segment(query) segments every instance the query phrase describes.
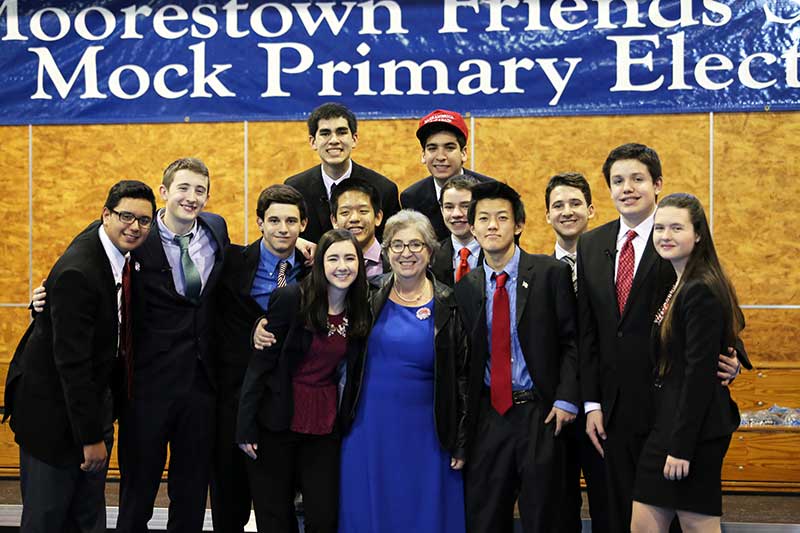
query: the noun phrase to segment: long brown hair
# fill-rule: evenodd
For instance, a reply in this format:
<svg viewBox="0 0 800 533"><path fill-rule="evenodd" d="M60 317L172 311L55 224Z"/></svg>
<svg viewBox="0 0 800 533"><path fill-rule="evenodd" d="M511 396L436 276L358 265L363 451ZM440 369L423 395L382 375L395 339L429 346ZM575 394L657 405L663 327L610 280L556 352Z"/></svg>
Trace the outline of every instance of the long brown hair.
<svg viewBox="0 0 800 533"><path fill-rule="evenodd" d="M368 300L368 289L363 256L356 240L348 230L340 229L333 229L322 235L317 246L311 273L301 282L302 296L302 312L306 319L307 326L312 330L319 333L327 331L328 309L328 287L329 283L325 275L324 266L324 254L332 244L344 241L351 242L355 248L358 264L358 271L355 279L348 290L345 302L345 311L348 321L348 336L357 337L363 337L367 335L370 325L370 320Z"/></svg>
<svg viewBox="0 0 800 533"><path fill-rule="evenodd" d="M685 284L691 281L700 281L708 287L721 304L723 314L725 331L725 340L731 347L744 326L744 317L739 305L737 295L718 258L704 210L699 200L693 195L686 193L674 193L663 198L658 205L659 209L666 207L673 207L687 210L695 233L699 238L692 251L673 295L672 302L674 303ZM670 305L661 324L660 341L661 347L658 360L658 372L662 377L669 369L670 364L666 348L668 342L672 335L674 305Z"/></svg>

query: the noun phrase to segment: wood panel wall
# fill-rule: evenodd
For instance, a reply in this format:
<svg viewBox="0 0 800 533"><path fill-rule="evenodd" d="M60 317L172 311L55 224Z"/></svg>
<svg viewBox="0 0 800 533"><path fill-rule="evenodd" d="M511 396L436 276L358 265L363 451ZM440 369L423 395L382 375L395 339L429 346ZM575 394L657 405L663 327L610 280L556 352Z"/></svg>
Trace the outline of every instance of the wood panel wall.
<svg viewBox="0 0 800 533"><path fill-rule="evenodd" d="M762 368L800 368L800 274L794 265L800 251L800 215L794 205L800 195L800 181L796 180L800 149L800 112L702 115L698 114L601 117L507 118L470 118L472 137L469 166L512 185L523 194L529 219L521 242L528 251L551 253L554 239L544 217L544 187L550 175L569 170L582 171L590 180L597 212L593 227L616 217L600 168L610 148L626 142L642 142L655 148L663 159L664 193L688 191L701 198L711 218L718 251L734 281L749 324L743 335L754 363ZM0 127L0 185L2 189L0 249L0 372L4 370L29 319L26 308L31 288L37 286L74 235L99 215L109 186L121 179L140 179L157 188L163 168L177 157L194 156L205 160L211 171L211 197L207 208L226 217L233 242L256 239L255 204L260 189L319 162L308 143L306 125L301 122L271 122L267 123L160 124L64 126ZM402 189L427 174L415 134L416 120L362 120L353 159L394 179ZM771 402L767 397L745 401Z"/></svg>

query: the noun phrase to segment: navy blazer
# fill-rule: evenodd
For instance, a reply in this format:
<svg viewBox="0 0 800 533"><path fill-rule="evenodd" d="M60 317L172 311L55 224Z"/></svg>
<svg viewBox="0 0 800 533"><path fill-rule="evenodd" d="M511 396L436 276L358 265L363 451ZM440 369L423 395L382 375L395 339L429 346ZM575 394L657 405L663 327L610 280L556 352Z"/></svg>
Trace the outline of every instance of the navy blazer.
<svg viewBox="0 0 800 533"><path fill-rule="evenodd" d="M322 178L321 165L317 165L286 179L285 184L292 186L300 192L304 198L308 213L308 222L305 229L301 234L304 239L316 243L325 232L332 229L330 205L326 189ZM351 177L357 177L371 183L379 191L384 221L399 211L398 189L396 184L384 176L353 161ZM382 241L383 225L376 227L376 236L378 240Z"/></svg>
<svg viewBox="0 0 800 533"><path fill-rule="evenodd" d="M30 454L47 463L59 466L78 465L83 461L83 446L105 440L104 430L111 424L111 402L110 391L113 371L121 369L117 364L118 313L117 290L109 260L98 234L100 222L96 221L75 238L50 271L44 284L48 295L44 311L38 313L21 340L12 359L6 381L4 419L10 416L16 442Z"/></svg>

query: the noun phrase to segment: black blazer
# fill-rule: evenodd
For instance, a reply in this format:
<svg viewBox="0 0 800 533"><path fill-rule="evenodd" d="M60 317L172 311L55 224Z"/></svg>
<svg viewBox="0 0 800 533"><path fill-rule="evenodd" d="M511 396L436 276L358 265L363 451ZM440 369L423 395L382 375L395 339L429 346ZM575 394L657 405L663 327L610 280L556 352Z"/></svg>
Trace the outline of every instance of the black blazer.
<svg viewBox="0 0 800 533"><path fill-rule="evenodd" d="M578 321L580 337L580 373L582 394L584 401L599 402L602 407L606 428L617 415L632 432L641 433L647 430L651 414L651 400L650 389L652 370L650 355L650 334L656 310L675 281L675 272L670 263L660 258L655 251L650 236L636 272L624 311L621 316L618 310L615 285L616 240L621 221L617 219L582 235L578 241L577 254L578 282Z"/></svg>
<svg viewBox="0 0 800 533"><path fill-rule="evenodd" d="M439 249L432 259L431 269L436 279L449 287L453 287L455 283L455 270L453 267L453 259L454 249L452 241L449 235L441 241ZM479 267L483 262L483 252L481 249L477 260Z"/></svg>
<svg viewBox="0 0 800 533"><path fill-rule="evenodd" d="M412 209L420 212L428 217L432 224L438 240L440 241L449 236L449 232L446 227L440 210L439 199L436 195L436 190L433 177L431 175L416 182L404 190L400 196L400 203L404 209ZM486 176L465 168L463 171L465 175L475 178L479 182L493 181L493 178Z"/></svg>
<svg viewBox="0 0 800 533"><path fill-rule="evenodd" d="M142 268L133 279L134 301L134 395L145 394L150 397L173 397L188 391L193 382L198 359L205 372L211 387L216 385L216 366L212 344L214 292L222 270L224 253L229 241L226 222L218 215L202 211L198 220L211 234L217 245L215 264L201 294L199 303L192 302L176 291L170 266L162 245L158 224L154 224L146 241L132 253Z"/></svg>
<svg viewBox="0 0 800 533"><path fill-rule="evenodd" d="M44 311L38 314L24 335L11 362L6 382L4 419L10 416L16 442L39 460L58 466L76 466L83 461L83 445L104 441L104 430L111 422L110 386L117 359L118 318L117 291L109 260L98 235L99 220L75 238L53 267L44 283L48 296Z"/></svg>
<svg viewBox="0 0 800 533"><path fill-rule="evenodd" d="M330 206L328 197L322 177L321 165L316 165L311 168L286 179L285 184L292 186L300 192L305 200L308 213L308 223L301 235L304 239L317 243L322 235L332 228ZM351 177L356 177L366 180L376 187L380 195L384 221L399 211L398 189L395 183L378 173L353 161ZM377 240L382 241L383 229L383 224L375 229Z"/></svg>
<svg viewBox="0 0 800 533"><path fill-rule="evenodd" d="M579 400L577 377L577 333L575 319L575 299L569 266L548 256L528 254L521 250L516 291L516 327L526 364L536 389L547 404L560 400L577 405ZM482 265L465 276L454 288L460 310L471 340L472 352L469 371L470 437L476 429L480 398L483 390L486 363L490 356L487 340L489 336L486 323L486 306L491 304L485 297L485 271Z"/></svg>
<svg viewBox="0 0 800 533"><path fill-rule="evenodd" d="M434 340L435 361L434 366L434 415L437 434L440 444L454 457L464 459L467 443L467 366L469 358L469 346L461 315L458 310L452 289L438 281L429 273L428 277L433 282L434 296L433 312L435 333ZM393 274L386 274L381 277L370 280L372 291L370 296L373 325L390 296L394 280ZM353 416L357 406L353 404Z"/></svg>
<svg viewBox="0 0 800 533"><path fill-rule="evenodd" d="M299 284L293 284L272 292L266 316L270 330L276 337L276 343L263 350L254 350L246 371L242 387L237 422L236 443L257 443L259 426L271 431L284 431L289 429L293 414L293 400L292 377L296 366L309 351L314 333L306 327L305 318L301 313L301 288ZM346 359L345 380L340 392L338 425L342 433L346 432L353 417L354 400L360 389L363 373L366 339L356 339L348 337Z"/></svg>
<svg viewBox="0 0 800 533"><path fill-rule="evenodd" d="M663 437L668 454L681 459L692 460L698 442L730 435L738 428L740 421L737 405L730 397L729 388L722 385L717 376L718 354L725 353L731 341L725 338L725 324L720 302L707 285L699 281L688 281L675 296L673 302L671 337L665 349L671 366L661 381L661 388L653 388L656 411L654 430ZM654 348L653 353L654 361L660 347L659 328L653 330Z"/></svg>
<svg viewBox="0 0 800 533"><path fill-rule="evenodd" d="M221 399L234 396L236 402L252 352L251 336L254 325L259 318L264 315L264 311L251 295L255 275L259 265L262 246L262 237L246 246L231 244L225 252L224 267L217 287L214 325L215 329L214 338L218 371L218 394ZM300 265L297 280L303 279L309 268L305 266L305 258L300 251L295 251L295 265Z"/></svg>

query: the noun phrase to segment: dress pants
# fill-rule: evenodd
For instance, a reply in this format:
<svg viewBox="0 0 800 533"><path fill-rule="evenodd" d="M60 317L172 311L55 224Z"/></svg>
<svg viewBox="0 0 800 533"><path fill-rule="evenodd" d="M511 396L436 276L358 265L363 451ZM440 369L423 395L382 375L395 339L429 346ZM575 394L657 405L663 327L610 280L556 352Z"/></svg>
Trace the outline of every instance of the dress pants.
<svg viewBox="0 0 800 533"><path fill-rule="evenodd" d="M220 533L243 533L244 527L249 521L252 501L246 465L249 458L240 450L235 442L235 435L239 398L239 393L231 393L218 398L217 411L216 443L214 452L210 486L211 506L214 530Z"/></svg>
<svg viewBox="0 0 800 533"><path fill-rule="evenodd" d="M80 469L79 465L55 466L39 460L20 447L20 482L23 505L23 509L20 529L20 533L106 533L105 483L108 466L97 472L86 472ZM109 425L106 430L105 439L109 457L113 446L113 425Z"/></svg>
<svg viewBox="0 0 800 533"><path fill-rule="evenodd" d="M633 492L636 469L647 435L643 432L632 431L624 426L625 422L617 415L612 426L606 428L607 439L603 443L605 457L606 475L608 494L609 525L612 532L625 532L630 531Z"/></svg>
<svg viewBox="0 0 800 533"><path fill-rule="evenodd" d="M563 497L564 438L554 436L555 422L545 425L544 421L552 407L538 398L528 403L512 406L504 416L499 415L491 405L487 388L481 398L476 432L466 466L465 483L467 529L468 533L512 533L514 526L514 505L518 498L523 533L552 533L560 522L561 507L559 503Z"/></svg>
<svg viewBox="0 0 800 533"><path fill-rule="evenodd" d="M575 421L562 430L566 441L565 480L565 495L562 513L563 524L559 530L565 533L578 533L582 530L581 509L583 501L580 488L580 476L582 471L586 482L592 530L593 533L609 533L607 492L605 466L603 458L594 447L585 431L586 423L585 415L580 414Z"/></svg>
<svg viewBox="0 0 800 533"><path fill-rule="evenodd" d="M340 454L341 443L338 434L318 435L299 434L291 431L271 432L262 428L259 432L257 460L246 460L257 524L258 532L281 533L292 533L298 529L294 508L295 489L298 485L303 495L304 513L304 528L307 533L337 533Z"/></svg>
<svg viewBox="0 0 800 533"><path fill-rule="evenodd" d="M134 397L123 409L120 420L119 461L121 477L120 486L120 503L117 531L121 533L139 533L147 531L147 523L151 517L167 456L167 445L170 452L168 479L169 510L167 531L174 533L194 533L202 531L204 521L214 437L216 407L215 397L202 368L198 363L193 383L186 392L177 394L171 391L154 391L150 394L138 388Z"/></svg>

